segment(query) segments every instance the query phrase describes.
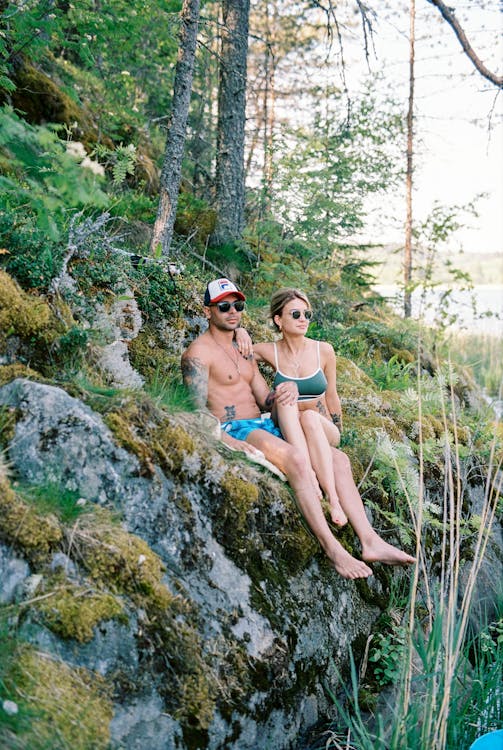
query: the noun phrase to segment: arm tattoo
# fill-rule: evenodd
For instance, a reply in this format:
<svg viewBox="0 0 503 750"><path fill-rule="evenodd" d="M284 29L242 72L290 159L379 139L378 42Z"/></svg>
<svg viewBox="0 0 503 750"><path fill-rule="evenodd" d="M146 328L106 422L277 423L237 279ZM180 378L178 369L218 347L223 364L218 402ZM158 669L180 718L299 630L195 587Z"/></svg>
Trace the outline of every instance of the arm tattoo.
<svg viewBox="0 0 503 750"><path fill-rule="evenodd" d="M334 414L331 414L332 421L334 425L339 426L341 423L341 415L336 413L332 413Z"/></svg>
<svg viewBox="0 0 503 750"><path fill-rule="evenodd" d="M319 400L316 405L316 407L320 414L324 415L322 416L327 416L327 412L325 407L322 401L320 400Z"/></svg>
<svg viewBox="0 0 503 750"><path fill-rule="evenodd" d="M265 400L265 408L270 409L274 402L275 398L275 391L274 389L270 391Z"/></svg>
<svg viewBox="0 0 503 750"><path fill-rule="evenodd" d="M206 407L208 394L208 371L205 365L198 358L182 357L182 372L183 380L190 392L196 405L200 408Z"/></svg>
<svg viewBox="0 0 503 750"><path fill-rule="evenodd" d="M225 422L226 421L231 421L236 419L236 410L235 405L224 406L226 418Z"/></svg>

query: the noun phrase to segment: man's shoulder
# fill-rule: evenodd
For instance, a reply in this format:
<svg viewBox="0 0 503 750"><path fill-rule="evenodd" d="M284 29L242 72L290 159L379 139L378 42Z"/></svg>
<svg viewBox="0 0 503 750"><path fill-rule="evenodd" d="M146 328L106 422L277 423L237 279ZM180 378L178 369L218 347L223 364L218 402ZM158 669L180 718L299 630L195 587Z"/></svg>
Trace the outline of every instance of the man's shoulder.
<svg viewBox="0 0 503 750"><path fill-rule="evenodd" d="M182 359L185 360L193 358L195 359L199 359L204 362L208 360L211 353L210 343L206 333L203 333L192 342L182 354Z"/></svg>

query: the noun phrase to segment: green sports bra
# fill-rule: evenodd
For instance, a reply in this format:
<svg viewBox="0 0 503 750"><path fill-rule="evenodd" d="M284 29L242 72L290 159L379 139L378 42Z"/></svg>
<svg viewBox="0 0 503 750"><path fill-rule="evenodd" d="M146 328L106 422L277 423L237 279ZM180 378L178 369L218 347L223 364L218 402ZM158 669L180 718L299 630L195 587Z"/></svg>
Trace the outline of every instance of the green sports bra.
<svg viewBox="0 0 503 750"><path fill-rule="evenodd" d="M312 375L300 378L296 378L285 374L280 371L278 361L278 356L276 343L273 344L274 348L276 373L273 382L274 387L283 382L293 382L297 384L299 394L298 401L306 401L313 400L322 396L326 392L327 384L327 380L321 367L320 354L320 345L317 341L318 363L318 368Z"/></svg>

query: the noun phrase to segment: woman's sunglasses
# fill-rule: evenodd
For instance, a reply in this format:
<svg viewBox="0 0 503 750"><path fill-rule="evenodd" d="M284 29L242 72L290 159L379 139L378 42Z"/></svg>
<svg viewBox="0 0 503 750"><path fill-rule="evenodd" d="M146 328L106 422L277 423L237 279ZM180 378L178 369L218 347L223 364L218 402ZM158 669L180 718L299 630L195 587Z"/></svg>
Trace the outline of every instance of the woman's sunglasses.
<svg viewBox="0 0 503 750"><path fill-rule="evenodd" d="M229 312L231 308L238 312L242 312L245 307L245 301L241 300L236 301L232 302L225 301L219 302L212 306L216 306L220 312L225 313Z"/></svg>
<svg viewBox="0 0 503 750"><path fill-rule="evenodd" d="M304 311L296 309L289 311L289 313L292 317L292 318L296 320L300 319L301 315L303 315L306 320L311 320L313 315L313 311L309 309L304 310Z"/></svg>

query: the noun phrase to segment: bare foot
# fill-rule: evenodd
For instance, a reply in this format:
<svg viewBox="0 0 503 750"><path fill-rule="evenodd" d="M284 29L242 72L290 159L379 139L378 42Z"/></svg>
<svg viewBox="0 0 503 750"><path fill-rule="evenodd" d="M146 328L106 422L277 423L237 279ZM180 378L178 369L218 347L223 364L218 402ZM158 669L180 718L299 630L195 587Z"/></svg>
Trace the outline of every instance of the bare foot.
<svg viewBox="0 0 503 750"><path fill-rule="evenodd" d="M330 501L330 513L332 522L336 525L342 527L347 524L348 520L346 515L343 510L340 504L338 499Z"/></svg>
<svg viewBox="0 0 503 750"><path fill-rule="evenodd" d="M347 579L367 578L374 572L362 561L358 560L350 555L336 540L330 554L326 553L335 569L341 576Z"/></svg>
<svg viewBox="0 0 503 750"><path fill-rule="evenodd" d="M362 558L368 562L380 562L391 565L409 565L417 562L414 557L386 542L377 534L364 544L362 541Z"/></svg>

